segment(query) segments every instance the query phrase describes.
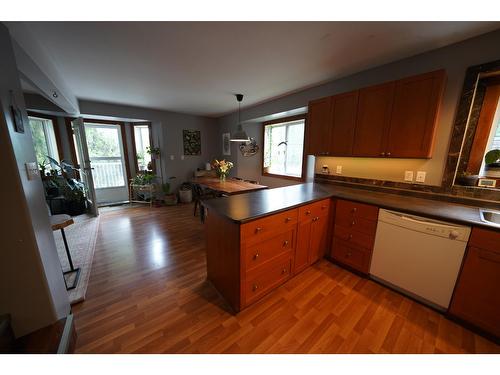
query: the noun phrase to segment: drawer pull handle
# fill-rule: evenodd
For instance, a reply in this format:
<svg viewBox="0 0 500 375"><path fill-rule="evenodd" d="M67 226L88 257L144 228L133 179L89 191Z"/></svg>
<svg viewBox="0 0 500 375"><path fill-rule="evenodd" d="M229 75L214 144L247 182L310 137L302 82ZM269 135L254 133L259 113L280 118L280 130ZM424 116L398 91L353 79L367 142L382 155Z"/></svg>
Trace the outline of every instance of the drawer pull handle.
<svg viewBox="0 0 500 375"><path fill-rule="evenodd" d="M306 212L306 215L310 215L311 213L310 209L309 211L308 209Z"/></svg>
<svg viewBox="0 0 500 375"><path fill-rule="evenodd" d="M259 253L256 253L253 257L254 260L257 260L259 257Z"/></svg>
<svg viewBox="0 0 500 375"><path fill-rule="evenodd" d="M257 227L255 230L255 233L258 233L262 231L262 228L261 227Z"/></svg>
<svg viewBox="0 0 500 375"><path fill-rule="evenodd" d="M285 222L289 222L293 219L291 217L287 217L285 220Z"/></svg>
<svg viewBox="0 0 500 375"><path fill-rule="evenodd" d="M283 243L283 247L286 247L289 243L288 239L287 241L286 239Z"/></svg>
<svg viewBox="0 0 500 375"><path fill-rule="evenodd" d="M258 289L258 285L257 284L253 284L252 287L252 291L254 292Z"/></svg>
<svg viewBox="0 0 500 375"><path fill-rule="evenodd" d="M283 268L281 273L284 274L288 273L287 272L287 269L285 268Z"/></svg>

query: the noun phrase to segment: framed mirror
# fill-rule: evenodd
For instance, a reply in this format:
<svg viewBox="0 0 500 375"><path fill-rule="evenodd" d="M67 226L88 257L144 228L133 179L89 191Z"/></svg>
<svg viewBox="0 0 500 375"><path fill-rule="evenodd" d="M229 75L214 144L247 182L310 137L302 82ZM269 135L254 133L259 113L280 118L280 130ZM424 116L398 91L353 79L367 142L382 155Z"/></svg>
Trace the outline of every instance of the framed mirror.
<svg viewBox="0 0 500 375"><path fill-rule="evenodd" d="M467 69L466 75L453 130L446 170L445 181L454 188L466 187L468 189L490 189L500 194L500 60L471 67Z"/></svg>

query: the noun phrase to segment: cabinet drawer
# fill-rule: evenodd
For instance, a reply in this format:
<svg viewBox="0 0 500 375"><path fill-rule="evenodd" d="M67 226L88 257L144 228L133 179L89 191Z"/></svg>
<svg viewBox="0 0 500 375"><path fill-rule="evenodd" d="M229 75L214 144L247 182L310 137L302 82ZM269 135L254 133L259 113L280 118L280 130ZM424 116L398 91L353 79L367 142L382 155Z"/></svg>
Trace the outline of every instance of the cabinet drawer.
<svg viewBox="0 0 500 375"><path fill-rule="evenodd" d="M257 244L246 247L245 251L245 271L251 270L263 264L277 256L292 249L293 249L295 231L291 230Z"/></svg>
<svg viewBox="0 0 500 375"><path fill-rule="evenodd" d="M334 237L346 242L346 243L350 243L354 246L361 247L368 250L372 250L374 242L374 236L359 232L351 228L347 228L337 225L335 225L334 233Z"/></svg>
<svg viewBox="0 0 500 375"><path fill-rule="evenodd" d="M343 217L357 218L359 217L374 221L376 221L378 217L378 207L370 205L349 201L343 200L338 200L336 208L336 218L345 216Z"/></svg>
<svg viewBox="0 0 500 375"><path fill-rule="evenodd" d="M352 217L352 215L348 216L344 215L342 216L337 216L335 220L335 224L342 227L352 229L358 232L360 232L370 236L375 236L376 233L377 221L370 220L360 217Z"/></svg>
<svg viewBox="0 0 500 375"><path fill-rule="evenodd" d="M325 199L320 201L305 205L298 208L298 214L300 223L301 222L309 220L315 217L327 216L329 212L330 204L330 199Z"/></svg>
<svg viewBox="0 0 500 375"><path fill-rule="evenodd" d="M295 228L297 223L297 209L293 209L287 211L269 216L241 225L241 243L246 244L256 243L274 236L279 233L285 232Z"/></svg>
<svg viewBox="0 0 500 375"><path fill-rule="evenodd" d="M472 230L471 236L469 240L469 245L488 250L500 253L500 233L484 229L474 227Z"/></svg>
<svg viewBox="0 0 500 375"><path fill-rule="evenodd" d="M334 237L333 244L331 254L332 258L357 270L364 273L368 273L369 269L370 262L371 256L371 251L361 248L354 246L351 244Z"/></svg>
<svg viewBox="0 0 500 375"><path fill-rule="evenodd" d="M291 256L288 254L271 261L256 272L250 273L245 284L245 306L253 302L258 299L271 290L286 281L290 277L291 271Z"/></svg>

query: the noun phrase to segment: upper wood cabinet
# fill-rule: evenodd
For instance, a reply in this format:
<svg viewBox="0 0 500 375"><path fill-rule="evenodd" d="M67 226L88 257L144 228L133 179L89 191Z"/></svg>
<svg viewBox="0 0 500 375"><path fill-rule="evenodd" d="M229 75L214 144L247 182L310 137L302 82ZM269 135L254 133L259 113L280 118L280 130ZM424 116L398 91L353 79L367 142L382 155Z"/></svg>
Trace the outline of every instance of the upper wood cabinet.
<svg viewBox="0 0 500 375"><path fill-rule="evenodd" d="M444 88L445 74L444 70L433 72L396 81L394 100L386 149L387 156L409 158L430 158L432 155L433 143L439 105Z"/></svg>
<svg viewBox="0 0 500 375"><path fill-rule="evenodd" d="M309 102L309 154L333 156L424 158L431 158L437 119L445 81L445 70L440 70L353 91Z"/></svg>
<svg viewBox="0 0 500 375"><path fill-rule="evenodd" d="M353 155L358 156L371 157L386 156L385 151L387 131L390 124L395 84L393 81L389 83L383 84L366 88L360 90L359 99L357 110L357 119L355 129L355 136L353 150Z"/></svg>
<svg viewBox="0 0 500 375"><path fill-rule="evenodd" d="M332 105L332 101L331 97L329 97L311 101L309 104L307 125L308 131L308 154L319 155L329 155L329 148L330 146L329 141L330 137L329 137L331 125Z"/></svg>
<svg viewBox="0 0 500 375"><path fill-rule="evenodd" d="M358 91L357 91L347 93L338 95L332 97L332 108L330 140L329 154L337 156L351 156L355 133L356 119L356 114L358 106Z"/></svg>

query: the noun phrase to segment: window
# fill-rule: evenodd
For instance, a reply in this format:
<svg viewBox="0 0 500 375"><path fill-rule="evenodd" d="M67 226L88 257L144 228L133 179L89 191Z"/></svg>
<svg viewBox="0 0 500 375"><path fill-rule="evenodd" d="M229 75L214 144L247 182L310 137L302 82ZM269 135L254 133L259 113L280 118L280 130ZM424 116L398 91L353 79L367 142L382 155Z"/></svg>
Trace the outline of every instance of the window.
<svg viewBox="0 0 500 375"><path fill-rule="evenodd" d="M32 116L28 117L34 145L37 163L46 165L50 163L47 156L59 161L59 153L53 121L50 119Z"/></svg>
<svg viewBox="0 0 500 375"><path fill-rule="evenodd" d="M153 167L148 164L152 162L151 155L147 153L147 148L151 146L151 131L150 124L142 124L138 125L133 125L133 136L135 152L136 161L136 165L137 171L145 171L149 169L153 169Z"/></svg>
<svg viewBox="0 0 500 375"><path fill-rule="evenodd" d="M302 178L303 170L304 139L305 127L305 120L304 116L296 116L270 122L264 123L263 171L263 175L274 175L300 179Z"/></svg>

